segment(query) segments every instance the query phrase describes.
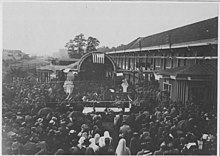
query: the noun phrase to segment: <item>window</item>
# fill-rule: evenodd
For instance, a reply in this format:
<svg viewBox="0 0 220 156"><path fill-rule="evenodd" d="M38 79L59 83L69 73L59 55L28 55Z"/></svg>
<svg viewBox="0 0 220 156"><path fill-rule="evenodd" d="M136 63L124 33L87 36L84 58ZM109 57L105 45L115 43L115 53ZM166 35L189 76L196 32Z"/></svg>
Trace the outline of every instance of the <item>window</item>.
<svg viewBox="0 0 220 156"><path fill-rule="evenodd" d="M160 63L161 65L160 58L156 58L156 64L155 62L156 65L155 66L157 71L160 67Z"/></svg>
<svg viewBox="0 0 220 156"><path fill-rule="evenodd" d="M172 85L168 82L170 81L166 81L164 82L163 83L163 91L168 91L168 92L171 98L172 89Z"/></svg>
<svg viewBox="0 0 220 156"><path fill-rule="evenodd" d="M166 69L170 69L172 65L172 59L169 58L165 61L167 61L166 64Z"/></svg>

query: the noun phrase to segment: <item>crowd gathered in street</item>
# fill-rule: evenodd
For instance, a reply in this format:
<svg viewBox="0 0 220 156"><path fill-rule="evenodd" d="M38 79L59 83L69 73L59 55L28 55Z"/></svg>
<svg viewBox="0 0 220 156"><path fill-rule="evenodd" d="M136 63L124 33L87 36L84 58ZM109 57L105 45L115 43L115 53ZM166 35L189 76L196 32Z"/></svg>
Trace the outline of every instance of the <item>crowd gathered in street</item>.
<svg viewBox="0 0 220 156"><path fill-rule="evenodd" d="M217 155L217 110L207 109L194 101L180 102L174 102L165 98L168 94L159 90L156 82L146 82L143 84L130 85L127 90L131 94L128 97L131 103L131 108L129 112L124 112L123 109L118 113L113 112L109 114L94 111L89 113L83 113L84 105L84 101L114 101L121 97L114 94L122 91L120 84L115 88L108 84L93 84L85 85L85 83L75 85L70 99L66 100L67 96L63 89L63 85L55 83L34 83L25 78L14 78L12 82L3 83L2 108L2 154L11 155ZM106 125L105 116L112 115L112 128Z"/></svg>

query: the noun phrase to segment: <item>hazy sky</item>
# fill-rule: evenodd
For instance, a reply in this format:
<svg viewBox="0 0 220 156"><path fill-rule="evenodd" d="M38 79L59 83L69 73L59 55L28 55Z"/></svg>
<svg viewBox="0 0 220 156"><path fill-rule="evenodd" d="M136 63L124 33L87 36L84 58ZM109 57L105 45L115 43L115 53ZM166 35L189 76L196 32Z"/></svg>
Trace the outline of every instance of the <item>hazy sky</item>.
<svg viewBox="0 0 220 156"><path fill-rule="evenodd" d="M157 33L174 28L199 21L218 16L218 4L214 3L182 3L178 2L174 3L124 2L23 2L15 3L17 2L5 3L3 5L3 48L8 49L19 49L28 54L48 55L58 51L60 49L64 48L66 42L82 32L87 37L91 36L96 38L101 42L100 46L106 45L110 47L117 46L121 44L127 44L138 37L142 37Z"/></svg>

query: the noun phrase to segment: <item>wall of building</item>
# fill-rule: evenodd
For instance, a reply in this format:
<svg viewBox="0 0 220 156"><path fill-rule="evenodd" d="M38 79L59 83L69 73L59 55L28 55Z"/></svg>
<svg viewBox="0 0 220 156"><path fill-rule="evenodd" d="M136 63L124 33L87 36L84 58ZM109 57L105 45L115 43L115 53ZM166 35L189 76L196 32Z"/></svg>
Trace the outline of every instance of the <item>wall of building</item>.
<svg viewBox="0 0 220 156"><path fill-rule="evenodd" d="M188 47L180 48L168 50L153 50L149 52L150 51L137 51L137 52L114 54L110 54L115 63L118 67L118 68L126 70L138 70L139 65L140 66L144 67L145 70L150 70L150 69L154 71L157 70L162 70L183 66L197 64L207 62L205 63L211 62L211 63L216 65L217 67L217 60L216 58L206 59L202 57L210 57L217 56L217 45L204 45L206 46Z"/></svg>

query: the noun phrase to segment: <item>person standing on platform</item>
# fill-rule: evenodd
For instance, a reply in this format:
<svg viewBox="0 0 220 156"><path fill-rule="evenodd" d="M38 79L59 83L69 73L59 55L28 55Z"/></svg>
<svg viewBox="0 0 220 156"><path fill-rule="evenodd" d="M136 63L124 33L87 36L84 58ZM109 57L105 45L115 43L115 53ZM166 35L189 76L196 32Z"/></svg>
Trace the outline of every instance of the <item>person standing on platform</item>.
<svg viewBox="0 0 220 156"><path fill-rule="evenodd" d="M121 85L123 89L123 93L126 93L127 91L127 89L129 85L126 78L122 80L122 84Z"/></svg>
<svg viewBox="0 0 220 156"><path fill-rule="evenodd" d="M74 78L74 74L70 72L67 74L67 78L66 81L65 81L63 86L64 90L68 95L66 99L66 100L70 100L69 99L73 91L74 86L73 82Z"/></svg>

